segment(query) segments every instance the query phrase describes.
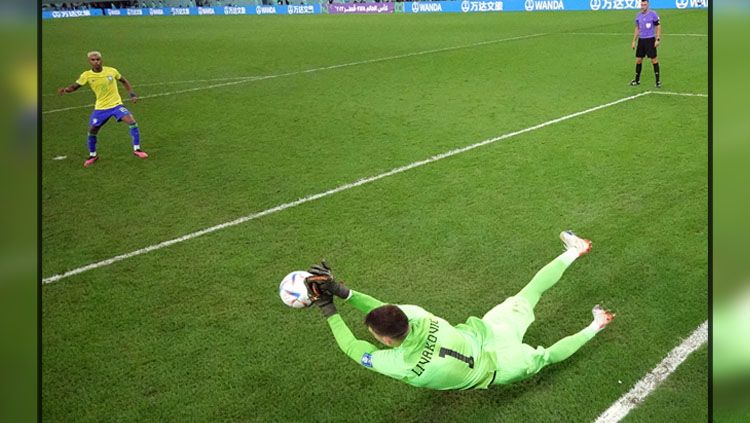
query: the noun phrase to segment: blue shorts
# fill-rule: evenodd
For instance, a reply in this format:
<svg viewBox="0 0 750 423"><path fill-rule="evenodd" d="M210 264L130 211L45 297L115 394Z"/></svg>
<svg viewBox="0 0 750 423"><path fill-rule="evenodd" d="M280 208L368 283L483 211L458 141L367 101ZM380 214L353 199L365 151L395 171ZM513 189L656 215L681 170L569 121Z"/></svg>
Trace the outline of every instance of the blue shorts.
<svg viewBox="0 0 750 423"><path fill-rule="evenodd" d="M105 124L110 118L114 116L118 122L122 120L125 116L130 114L127 108L122 105L119 105L108 109L98 110L95 109L92 113L90 117L89 124L90 126L99 127Z"/></svg>

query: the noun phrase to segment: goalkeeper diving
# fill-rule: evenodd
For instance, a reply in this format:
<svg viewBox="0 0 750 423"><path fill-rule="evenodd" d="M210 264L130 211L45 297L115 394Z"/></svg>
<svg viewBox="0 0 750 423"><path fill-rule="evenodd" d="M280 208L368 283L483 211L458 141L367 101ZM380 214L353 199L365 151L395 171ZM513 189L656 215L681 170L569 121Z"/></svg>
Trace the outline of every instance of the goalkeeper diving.
<svg viewBox="0 0 750 423"><path fill-rule="evenodd" d="M363 293L355 291L336 281L325 261L308 269L311 274L305 281L314 305L318 306L327 320L338 345L347 356L365 367L413 386L442 390L486 389L491 386L517 382L531 377L547 366L565 360L578 350L613 320L615 315L597 305L592 309L593 321L580 332L564 338L547 348L541 347L534 348L523 343L524 334L534 319L533 311L542 294L554 285L573 262L591 250L591 242L567 231L560 233L566 251L542 268L521 291L493 308L481 318L469 317L465 323L454 326L418 306L387 304ZM366 314L365 323L375 339L389 348L382 349L367 341L356 339L337 311L333 301L334 295Z"/></svg>

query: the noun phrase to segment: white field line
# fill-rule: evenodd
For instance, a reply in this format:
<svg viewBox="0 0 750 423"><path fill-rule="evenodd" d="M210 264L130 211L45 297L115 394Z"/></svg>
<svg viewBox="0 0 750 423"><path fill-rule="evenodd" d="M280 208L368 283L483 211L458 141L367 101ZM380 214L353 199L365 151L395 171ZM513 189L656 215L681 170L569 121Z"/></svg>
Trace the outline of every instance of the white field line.
<svg viewBox="0 0 750 423"><path fill-rule="evenodd" d="M573 32L559 33L565 35L587 35L618 36L627 35L632 36L634 32L624 32L620 33L612 32L598 32L600 33L592 32ZM708 37L708 34L692 33L664 33L663 36L668 37L672 36L693 37Z"/></svg>
<svg viewBox="0 0 750 423"><path fill-rule="evenodd" d="M68 277L101 267L107 266L117 262L176 244L223 229L241 224L249 221L328 196L418 167L484 146L522 134L540 129L558 123L654 93L650 90L641 93L587 109L520 130L489 139L464 147L448 151L423 160L411 163L374 176L367 177L326 191L304 197L297 200L255 213L224 223L200 230L189 234L104 260L86 265L66 272L47 277L41 281L45 284L55 282Z"/></svg>
<svg viewBox="0 0 750 423"><path fill-rule="evenodd" d="M441 48L372 59L309 69L278 74L262 76L255 76L229 82L216 84L200 87L161 93L140 97L140 99L145 99L179 94L240 84L242 83L310 73L328 70L374 63L400 59L423 55L474 47L510 41L532 38L547 35L543 33L538 33L507 38L492 40L457 46ZM91 104L81 105L43 111L42 114L46 114L91 107L95 104Z"/></svg>
<svg viewBox="0 0 750 423"><path fill-rule="evenodd" d="M708 333L706 320L686 339L676 347L652 370L636 383L634 387L597 418L595 423L615 423L620 421L633 409L643 402L646 397L650 394L665 380L669 377L688 356L707 342Z"/></svg>
<svg viewBox="0 0 750 423"><path fill-rule="evenodd" d="M169 92L158 93L156 94L138 97L139 100L172 95L203 90L214 88L224 87L262 79L267 79L286 75L272 75L270 76L260 77L252 79L245 79L205 86L197 87ZM48 114L77 109L93 107L94 103L89 104L49 110L41 112L44 114Z"/></svg>
<svg viewBox="0 0 750 423"><path fill-rule="evenodd" d="M148 83L134 84L133 87L136 88L150 86L172 85L193 83L206 82L231 81L242 80L250 80L260 78L256 75L251 76L240 76L205 79L184 80L172 81L167 81ZM632 33L587 33L574 32L570 33L559 33L565 35L632 35ZM687 33L665 34L671 36L703 37L707 37L709 34ZM58 96L60 94L54 93L50 93L41 95L44 97ZM454 47L456 48L464 48L474 46L472 45L465 46ZM536 34L540 36L545 34ZM80 106L83 107L90 107L88 106Z"/></svg>
<svg viewBox="0 0 750 423"><path fill-rule="evenodd" d="M427 159L411 163L374 176L367 177L323 192L304 197L292 202L282 204L272 208L217 225L173 239L97 262L62 273L44 278L42 282L46 284L101 267L110 265L123 260L160 249L229 227L233 226L309 202L387 177L446 158L450 157L490 144L567 120L640 97L651 93L648 91L574 113L527 128L489 139L464 147L448 151L431 157Z"/></svg>
<svg viewBox="0 0 750 423"><path fill-rule="evenodd" d="M691 97L702 97L707 98L708 96L707 94L699 93L684 93L667 91L663 91L659 90L660 91L655 91L651 92L654 94L661 95L682 96Z"/></svg>
<svg viewBox="0 0 750 423"><path fill-rule="evenodd" d="M172 85L193 83L204 82L208 82L229 81L251 79L257 78L257 76L236 76L234 77L227 77L207 79L182 80L172 81L167 81L148 83L137 84L132 84L134 88L138 88L147 86L151 86ZM45 97L59 96L59 93L50 93L46 94L41 95ZM69 93L66 95L74 95L82 91L77 91L73 93Z"/></svg>
<svg viewBox="0 0 750 423"><path fill-rule="evenodd" d="M138 84L132 86L135 88L147 86L155 86L168 85L181 84L203 82L209 82L228 81L239 80L254 79L258 78L257 74L252 76L243 76L229 77L206 79L187 80L169 81L165 81L159 82Z"/></svg>

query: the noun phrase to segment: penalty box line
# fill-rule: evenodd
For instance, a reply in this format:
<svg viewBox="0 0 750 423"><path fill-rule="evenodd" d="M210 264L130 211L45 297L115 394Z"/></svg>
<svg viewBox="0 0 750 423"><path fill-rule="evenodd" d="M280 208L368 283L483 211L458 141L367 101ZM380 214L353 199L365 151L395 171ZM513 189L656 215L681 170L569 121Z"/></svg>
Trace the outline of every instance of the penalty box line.
<svg viewBox="0 0 750 423"><path fill-rule="evenodd" d="M220 83L174 91L158 93L139 97L139 100L168 96L230 86L252 82L317 72L329 70L389 61L431 54L495 44L506 42L533 38L548 35L544 33L537 33L484 41L468 44L414 52L391 56L333 65L283 73L261 76L250 76L228 82ZM42 111L42 115L91 107L95 105L90 104L60 108Z"/></svg>
<svg viewBox="0 0 750 423"><path fill-rule="evenodd" d="M652 94L652 90L640 93L544 122L540 124L492 138L473 144L435 155L426 159L408 164L377 175L360 179L323 192L317 193L227 222L213 226L172 239L155 244L127 253L115 256L108 259L96 262L61 273L41 279L43 284L49 284L75 275L106 266L134 257L158 250L214 232L234 226L291 208L388 177L478 148L562 122L622 103ZM674 93L675 96L683 93Z"/></svg>
<svg viewBox="0 0 750 423"><path fill-rule="evenodd" d="M690 355L707 342L708 334L708 322L704 321L694 332L679 345L669 352L665 358L654 368L635 384L633 388L621 397L596 419L594 423L616 423L622 420L631 411L639 405L687 359Z"/></svg>

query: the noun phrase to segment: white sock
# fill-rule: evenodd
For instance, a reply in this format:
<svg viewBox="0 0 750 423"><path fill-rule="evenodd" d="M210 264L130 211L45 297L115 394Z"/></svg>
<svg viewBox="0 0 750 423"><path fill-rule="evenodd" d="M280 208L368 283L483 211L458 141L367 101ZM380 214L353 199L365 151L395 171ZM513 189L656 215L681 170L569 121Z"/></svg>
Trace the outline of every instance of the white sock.
<svg viewBox="0 0 750 423"><path fill-rule="evenodd" d="M567 265L570 266L579 256L580 252L578 250L574 248L570 248L560 255L556 258L562 261Z"/></svg>
<svg viewBox="0 0 750 423"><path fill-rule="evenodd" d="M90 157L96 157L97 153L95 152L90 152Z"/></svg>
<svg viewBox="0 0 750 423"><path fill-rule="evenodd" d="M600 313L594 314L594 318L590 325L585 328L584 331L592 336L595 335L602 330L605 326L601 325L606 322L606 311L599 309Z"/></svg>
<svg viewBox="0 0 750 423"><path fill-rule="evenodd" d="M135 151L140 150L140 145L133 145L134 152Z"/></svg>

